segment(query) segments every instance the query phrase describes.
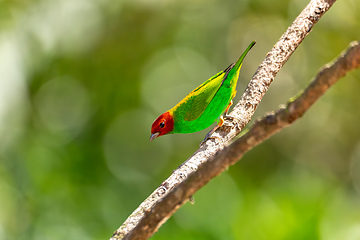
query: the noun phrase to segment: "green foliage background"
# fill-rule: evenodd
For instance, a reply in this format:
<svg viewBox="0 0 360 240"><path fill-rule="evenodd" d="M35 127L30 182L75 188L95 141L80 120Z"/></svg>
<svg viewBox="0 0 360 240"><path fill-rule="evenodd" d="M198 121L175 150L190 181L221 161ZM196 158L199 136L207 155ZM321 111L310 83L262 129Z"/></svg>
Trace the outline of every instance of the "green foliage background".
<svg viewBox="0 0 360 240"><path fill-rule="evenodd" d="M33 0L1 0L0 5L0 240L28 239L108 239L129 214L179 165L193 153L208 130L193 134L164 136L149 143L151 122L159 115L173 106L195 87L236 60L251 40L257 40L257 44L246 58L241 73L237 101L257 67L274 44L308 2L307 0L198 0L194 1L150 0ZM237 164L212 181L195 195L195 205L185 204L151 239L293 239L360 239L360 114L359 105L360 73L358 69L349 74L321 98L302 119L251 151ZM358 0L343 0L337 2L315 27L278 75L258 109L255 118L275 109L306 86L322 65L331 61L352 41L359 39L360 19L360 4Z"/></svg>

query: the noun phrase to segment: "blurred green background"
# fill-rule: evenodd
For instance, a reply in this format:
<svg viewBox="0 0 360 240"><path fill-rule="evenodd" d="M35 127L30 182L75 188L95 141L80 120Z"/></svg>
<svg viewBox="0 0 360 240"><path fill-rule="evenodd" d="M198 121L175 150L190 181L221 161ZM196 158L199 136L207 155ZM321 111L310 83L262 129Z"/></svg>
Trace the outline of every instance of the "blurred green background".
<svg viewBox="0 0 360 240"><path fill-rule="evenodd" d="M186 159L194 152L209 129L195 134L165 136L149 142L151 122L159 115L173 106L195 87L236 60L252 39L258 41L245 60L238 85L238 100L250 79L266 54L308 2L307 0L194 0L175 1L167 0L1 0L0 7L0 240L37 239L74 239L79 240L108 239L129 214ZM248 153L240 162L212 181L195 195L195 205L186 204L154 235L153 239L250 239L360 239L360 93L360 70L347 75L320 99L303 118ZM315 27L278 75L256 112L254 119L278 107L306 86L322 65L331 61L352 41L360 38L360 2L356 0L343 0L337 2Z"/></svg>

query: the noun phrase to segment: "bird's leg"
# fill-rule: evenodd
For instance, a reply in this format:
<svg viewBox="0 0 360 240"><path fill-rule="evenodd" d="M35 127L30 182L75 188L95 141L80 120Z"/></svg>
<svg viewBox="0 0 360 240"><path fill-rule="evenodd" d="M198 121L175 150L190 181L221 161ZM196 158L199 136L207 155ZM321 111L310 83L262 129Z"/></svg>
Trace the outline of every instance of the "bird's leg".
<svg viewBox="0 0 360 240"><path fill-rule="evenodd" d="M229 109L230 107L233 103L233 101L231 100L225 111L223 116L226 118L235 118L229 115L228 114Z"/></svg>
<svg viewBox="0 0 360 240"><path fill-rule="evenodd" d="M223 118L226 119L235 120L235 126L239 129L240 129L238 123L239 125L239 121L240 122L238 118L228 115L228 112L230 107L233 103L232 99L229 104L224 113Z"/></svg>
<svg viewBox="0 0 360 240"><path fill-rule="evenodd" d="M239 122L238 118L228 115L228 112L230 107L233 103L233 101L231 100L224 113L221 117L220 115L220 119L218 123L211 131L207 133L203 141L201 143L200 141L200 146L206 141L209 139L213 139L218 138L220 137L212 136L211 136L216 130L224 124L225 119L237 120L236 121L236 127L239 128L238 126L238 122ZM235 97L235 94L232 96Z"/></svg>
<svg viewBox="0 0 360 240"><path fill-rule="evenodd" d="M201 143L200 141L200 146L209 139L213 139L218 138L220 137L212 136L211 136L217 129L223 125L224 121L224 120L223 116L220 116L220 119L218 123L211 131L207 133L203 141Z"/></svg>
<svg viewBox="0 0 360 240"><path fill-rule="evenodd" d="M228 112L230 107L233 103L233 101L231 100L224 113L223 116L220 116L220 119L218 123L211 131L207 133L203 141L201 143L200 141L200 146L207 140L212 138L213 139L218 138L220 137L212 136L211 136L216 130L224 124L224 120L225 118L227 119L236 120L236 127L239 128L238 125L239 120L235 117L228 115ZM235 97L236 93L236 91L235 91L232 97L232 100Z"/></svg>
<svg viewBox="0 0 360 240"><path fill-rule="evenodd" d="M238 119L229 115L228 114L229 109L232 104L233 104L233 100L232 99L236 96L236 92L238 91L235 90L232 96L231 95L231 99L230 102L225 111L223 116L225 117L223 118L227 118L232 120L235 119L237 120Z"/></svg>

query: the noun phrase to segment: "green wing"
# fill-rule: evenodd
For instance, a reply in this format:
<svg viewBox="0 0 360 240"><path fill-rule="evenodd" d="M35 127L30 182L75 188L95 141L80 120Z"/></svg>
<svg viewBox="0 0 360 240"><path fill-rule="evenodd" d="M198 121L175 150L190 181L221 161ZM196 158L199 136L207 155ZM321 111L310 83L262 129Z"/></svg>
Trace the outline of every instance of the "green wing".
<svg viewBox="0 0 360 240"><path fill-rule="evenodd" d="M224 80L225 73L222 71L215 75L211 78L206 81L201 85L192 91L188 96L184 98L184 100L179 103L179 110L186 110L182 111L184 115L184 121L192 121L198 118L205 110L220 88Z"/></svg>
<svg viewBox="0 0 360 240"><path fill-rule="evenodd" d="M251 48L255 45L255 41L253 41L239 58L236 63L231 64L229 67L215 75L211 78L206 81L194 90L189 94L179 103L171 111L177 112L178 116L182 116L185 121L192 121L200 117L214 97L227 78L231 80L228 84L227 88L231 86L235 83L236 84L240 69L244 58Z"/></svg>

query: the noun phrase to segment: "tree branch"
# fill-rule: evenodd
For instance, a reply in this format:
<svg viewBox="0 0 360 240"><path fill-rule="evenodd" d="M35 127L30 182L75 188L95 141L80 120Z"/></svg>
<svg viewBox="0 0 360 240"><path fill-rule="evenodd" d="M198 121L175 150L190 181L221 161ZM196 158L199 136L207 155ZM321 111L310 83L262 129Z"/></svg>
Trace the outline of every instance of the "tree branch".
<svg viewBox="0 0 360 240"><path fill-rule="evenodd" d="M226 144L238 134L250 120L266 91L278 72L325 12L327 12L336 0L312 0L299 15L268 54L255 73L240 100L230 114L241 121L237 122L231 122L229 127L222 127L215 132L220 138L211 139L206 142L166 180L135 210L113 235L112 240L119 239L147 239L181 206L198 190L208 182L238 160L244 153L283 127L302 115L320 95L316 98L309 89L307 97L313 99L302 102L296 101L291 102L286 109L281 109L276 113L265 118L265 122L260 121L247 133L228 147L224 148ZM321 84L316 89L326 90L332 84L327 84L325 89ZM263 128L255 127L262 124ZM267 135L267 131L272 132ZM251 136L250 132L255 135Z"/></svg>

